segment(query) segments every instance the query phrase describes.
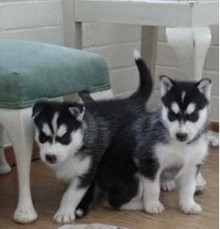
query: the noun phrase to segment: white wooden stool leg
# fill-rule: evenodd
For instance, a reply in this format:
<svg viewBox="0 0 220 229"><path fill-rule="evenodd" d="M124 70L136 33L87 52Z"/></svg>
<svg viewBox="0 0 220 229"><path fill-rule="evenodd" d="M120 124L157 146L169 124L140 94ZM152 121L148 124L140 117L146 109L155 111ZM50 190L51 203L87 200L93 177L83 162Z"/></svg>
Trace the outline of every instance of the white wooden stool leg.
<svg viewBox="0 0 220 229"><path fill-rule="evenodd" d="M113 99L114 97L113 93L111 89L103 91L92 93L90 94L91 98L95 100L104 100Z"/></svg>
<svg viewBox="0 0 220 229"><path fill-rule="evenodd" d="M141 55L144 60L145 60L148 67L149 68L153 78L154 77L155 77L156 58L157 50L157 45L158 31L158 27L150 26L142 26L141 29ZM156 106L157 102L156 96L152 95L147 104L147 107L150 109L155 109L155 104Z"/></svg>
<svg viewBox="0 0 220 229"><path fill-rule="evenodd" d="M32 151L33 143L33 127L31 117L32 108L26 108L28 109L14 110L0 109L1 116L0 119L7 131L11 139L13 146L17 165L19 190L18 197L18 203L17 208L14 214L14 220L20 223L29 223L37 219L37 214L33 206L31 195L30 186L30 167Z"/></svg>
<svg viewBox="0 0 220 229"><path fill-rule="evenodd" d="M152 76L154 76L155 69L156 63L157 44L158 31L158 27L148 26L142 26L141 35L141 55L146 62L151 72Z"/></svg>
<svg viewBox="0 0 220 229"><path fill-rule="evenodd" d="M195 80L201 79L206 55L208 49L211 43L211 33L209 27L204 27L202 28L166 28L166 33L168 44L172 47L176 54L178 63L179 64L180 78L184 79Z"/></svg>
<svg viewBox="0 0 220 229"><path fill-rule="evenodd" d="M4 149L3 144L4 146L3 139L3 128L4 127L0 126L0 175L2 175L7 174L11 172L11 168L9 164L7 162L5 156Z"/></svg>

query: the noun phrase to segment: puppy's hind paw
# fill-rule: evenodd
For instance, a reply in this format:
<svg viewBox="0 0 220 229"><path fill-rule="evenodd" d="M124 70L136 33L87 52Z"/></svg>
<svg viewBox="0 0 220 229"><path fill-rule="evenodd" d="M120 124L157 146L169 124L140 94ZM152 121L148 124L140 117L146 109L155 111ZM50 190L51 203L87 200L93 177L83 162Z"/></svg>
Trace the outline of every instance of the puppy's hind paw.
<svg viewBox="0 0 220 229"><path fill-rule="evenodd" d="M61 209L63 208L59 209L58 210L54 216L53 219L54 221L61 224L62 223L69 223L74 221L75 219L75 213L74 209Z"/></svg>
<svg viewBox="0 0 220 229"><path fill-rule="evenodd" d="M176 187L175 182L174 180L166 180L168 181L164 181L161 185L161 190L167 192L169 192L175 190Z"/></svg>
<svg viewBox="0 0 220 229"><path fill-rule="evenodd" d="M186 214L198 214L202 212L202 207L198 204L195 202L191 202L193 203L188 203L180 204L180 207L183 213L184 212Z"/></svg>

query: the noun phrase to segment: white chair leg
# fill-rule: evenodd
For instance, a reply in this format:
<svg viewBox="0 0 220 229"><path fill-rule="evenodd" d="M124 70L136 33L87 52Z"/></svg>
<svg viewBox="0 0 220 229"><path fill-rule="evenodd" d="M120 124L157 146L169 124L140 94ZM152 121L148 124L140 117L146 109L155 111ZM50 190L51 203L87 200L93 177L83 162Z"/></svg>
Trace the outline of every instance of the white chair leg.
<svg viewBox="0 0 220 229"><path fill-rule="evenodd" d="M95 100L102 100L113 99L114 97L113 93L111 89L103 91L92 93L90 94L91 98Z"/></svg>
<svg viewBox="0 0 220 229"><path fill-rule="evenodd" d="M142 26L141 35L141 55L146 62L150 70L153 77L154 77L155 68L156 64L157 43L158 31L158 27L148 26Z"/></svg>
<svg viewBox="0 0 220 229"><path fill-rule="evenodd" d="M166 28L166 33L168 44L172 47L176 54L178 63L179 64L180 78L184 79L197 80L201 79L204 65L205 57L208 49L211 43L211 33L209 27L205 27L201 28Z"/></svg>
<svg viewBox="0 0 220 229"><path fill-rule="evenodd" d="M149 68L152 75L152 77L157 77L159 76L155 76L156 58L157 50L157 43L158 31L158 27L154 26L142 26L141 29L141 55L144 60L145 60L148 67ZM147 104L147 107L150 109L155 109L155 105L158 103L156 98L158 97L152 95Z"/></svg>
<svg viewBox="0 0 220 229"><path fill-rule="evenodd" d="M33 143L33 129L31 117L32 108L26 108L28 109L15 110L1 109L0 112L1 116L0 117L0 121L4 126L8 133L11 138L15 154L16 161L17 165L19 190L18 197L18 203L17 208L14 214L14 220L20 223L29 223L37 219L37 214L33 206L30 189L30 167L32 151Z"/></svg>
<svg viewBox="0 0 220 229"><path fill-rule="evenodd" d="M5 156L4 149L3 144L4 146L3 139L3 128L4 127L0 126L0 175L4 175L9 173L11 172L11 168L9 164L8 164L6 159Z"/></svg>

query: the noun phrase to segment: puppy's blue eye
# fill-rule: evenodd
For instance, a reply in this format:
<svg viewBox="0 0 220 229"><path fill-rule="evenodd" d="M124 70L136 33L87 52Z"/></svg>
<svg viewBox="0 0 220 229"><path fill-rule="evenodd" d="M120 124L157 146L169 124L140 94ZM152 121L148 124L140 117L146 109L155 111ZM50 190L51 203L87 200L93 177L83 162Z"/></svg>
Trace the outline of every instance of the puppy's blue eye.
<svg viewBox="0 0 220 229"><path fill-rule="evenodd" d="M175 113L171 110L169 110L168 115L169 122L170 120L171 122L177 120L179 117L179 115Z"/></svg>
<svg viewBox="0 0 220 229"><path fill-rule="evenodd" d="M199 112L193 112L192 114L188 115L187 116L187 120L192 122L196 122L197 121L199 116L198 113Z"/></svg>

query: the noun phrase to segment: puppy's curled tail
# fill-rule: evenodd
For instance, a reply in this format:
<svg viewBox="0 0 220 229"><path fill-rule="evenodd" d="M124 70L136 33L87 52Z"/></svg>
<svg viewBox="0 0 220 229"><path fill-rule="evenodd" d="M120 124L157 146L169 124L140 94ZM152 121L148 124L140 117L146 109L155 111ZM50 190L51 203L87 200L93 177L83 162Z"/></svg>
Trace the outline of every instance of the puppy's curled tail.
<svg viewBox="0 0 220 229"><path fill-rule="evenodd" d="M133 99L143 102L147 102L150 97L153 89L153 82L152 77L150 71L147 66L143 59L142 59L140 54L135 48L134 53L134 59L139 72L139 76L140 80L139 87L136 92L133 93L130 98Z"/></svg>

